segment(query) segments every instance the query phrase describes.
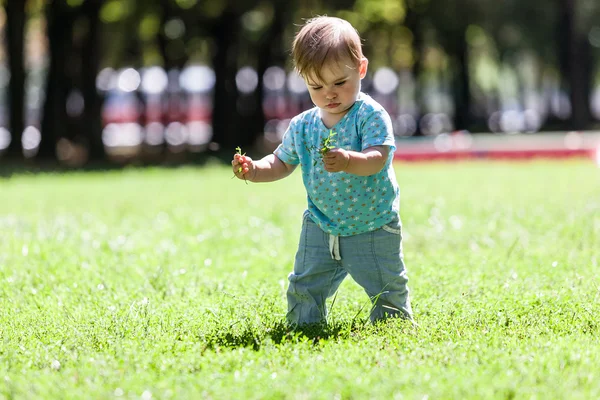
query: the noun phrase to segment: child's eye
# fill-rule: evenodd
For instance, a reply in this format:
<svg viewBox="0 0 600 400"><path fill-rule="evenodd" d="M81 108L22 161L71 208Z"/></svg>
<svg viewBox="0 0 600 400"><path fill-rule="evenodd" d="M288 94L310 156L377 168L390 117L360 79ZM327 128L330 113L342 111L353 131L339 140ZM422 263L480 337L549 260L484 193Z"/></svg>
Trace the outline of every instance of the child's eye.
<svg viewBox="0 0 600 400"><path fill-rule="evenodd" d="M319 90L323 87L319 86L317 87L312 87L313 90Z"/></svg>
<svg viewBox="0 0 600 400"><path fill-rule="evenodd" d="M334 85L338 86L342 86L347 82L345 81L341 82L339 82Z"/></svg>

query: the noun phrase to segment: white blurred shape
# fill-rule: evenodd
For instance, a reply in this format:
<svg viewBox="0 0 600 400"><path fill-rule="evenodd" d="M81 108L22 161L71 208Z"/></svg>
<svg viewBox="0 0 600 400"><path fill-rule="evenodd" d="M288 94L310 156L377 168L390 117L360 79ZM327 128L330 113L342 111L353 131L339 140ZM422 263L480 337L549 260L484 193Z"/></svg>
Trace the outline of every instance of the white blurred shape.
<svg viewBox="0 0 600 400"><path fill-rule="evenodd" d="M119 75L118 82L118 86L122 91L127 92L132 92L138 89L142 80L138 71L132 68L125 68Z"/></svg>
<svg viewBox="0 0 600 400"><path fill-rule="evenodd" d="M118 124L110 123L105 126L102 133L102 138L103 144L107 147L117 147L118 143Z"/></svg>
<svg viewBox="0 0 600 400"><path fill-rule="evenodd" d="M111 123L104 128L102 135L102 141L106 147L132 147L140 145L143 140L143 134L141 125L134 123L125 123L121 124Z"/></svg>
<svg viewBox="0 0 600 400"><path fill-rule="evenodd" d="M39 87L35 86L31 86L27 89L26 98L27 106L32 109L36 109L40 106L43 89Z"/></svg>
<svg viewBox="0 0 600 400"><path fill-rule="evenodd" d="M266 17L264 12L258 11L249 11L242 15L242 18L241 18L244 28L252 32L258 32L263 29L263 28L267 22Z"/></svg>
<svg viewBox="0 0 600 400"><path fill-rule="evenodd" d="M179 83L182 88L190 92L207 92L211 90L215 83L215 75L212 69L203 65L193 65L185 68L179 77Z"/></svg>
<svg viewBox="0 0 600 400"><path fill-rule="evenodd" d="M564 120L569 118L571 115L572 109L570 100L568 96L564 93L558 92L552 96L551 103L551 108L553 113L559 118Z"/></svg>
<svg viewBox="0 0 600 400"><path fill-rule="evenodd" d="M583 144L583 138L581 134L579 132L571 131L566 134L564 140L564 144L567 149L572 150L576 150L581 149L581 148Z"/></svg>
<svg viewBox="0 0 600 400"><path fill-rule="evenodd" d="M71 117L76 117L80 116L83 112L85 108L85 101L81 91L77 90L72 90L69 94L66 104L66 108L67 114Z"/></svg>
<svg viewBox="0 0 600 400"><path fill-rule="evenodd" d="M504 112L501 116L499 124L502 131L508 133L514 133L523 132L525 125L525 121L522 113L513 110Z"/></svg>
<svg viewBox="0 0 600 400"><path fill-rule="evenodd" d="M596 26L594 26L590 31L588 35L588 39L590 43L593 47L600 48L600 27Z"/></svg>
<svg viewBox="0 0 600 400"><path fill-rule="evenodd" d="M27 151L36 150L34 149L38 148L41 141L41 133L36 127L32 126L25 127L22 137L22 145L24 150Z"/></svg>
<svg viewBox="0 0 600 400"><path fill-rule="evenodd" d="M454 147L461 150L466 150L471 148L473 143L473 138L470 132L466 130L463 130L458 132L453 135L453 139Z"/></svg>
<svg viewBox="0 0 600 400"><path fill-rule="evenodd" d="M269 120L265 123L264 134L266 140L273 143L279 143L280 140L279 135L277 131L278 124L280 123L280 119L272 119L270 120Z"/></svg>
<svg viewBox="0 0 600 400"><path fill-rule="evenodd" d="M258 75L256 71L251 67L245 66L238 71L236 75L236 84L239 91L243 93L249 93L253 92L256 88L258 84Z"/></svg>
<svg viewBox="0 0 600 400"><path fill-rule="evenodd" d="M263 78L263 83L266 89L275 91L277 90L281 90L284 88L286 80L286 75L284 69L276 66L273 66L266 69Z"/></svg>
<svg viewBox="0 0 600 400"><path fill-rule="evenodd" d="M213 135L212 130L212 126L206 122L200 121L194 121L187 124L188 134L188 143L192 146L200 146L207 145L211 140Z"/></svg>
<svg viewBox="0 0 600 400"><path fill-rule="evenodd" d="M168 125L166 130L165 137L167 143L172 146L181 146L187 142L188 134L186 126L179 122L173 122Z"/></svg>
<svg viewBox="0 0 600 400"><path fill-rule="evenodd" d="M448 117L444 114L434 114L430 113L425 115L420 122L421 130L424 135L438 135L450 129L448 125L449 121Z"/></svg>
<svg viewBox="0 0 600 400"><path fill-rule="evenodd" d="M151 122L146 126L145 131L145 141L148 145L152 146L156 146L164 144L164 129L165 131L164 125L158 122Z"/></svg>
<svg viewBox="0 0 600 400"><path fill-rule="evenodd" d="M105 92L113 89L116 87L117 79L117 74L113 68L104 68L98 73L96 80L96 86L99 91Z"/></svg>
<svg viewBox="0 0 600 400"><path fill-rule="evenodd" d="M538 132L542 125L542 119L538 111L531 109L526 109L523 114L524 131L529 133L533 133Z"/></svg>
<svg viewBox="0 0 600 400"><path fill-rule="evenodd" d="M277 138L280 140L282 139L285 133L288 128L291 121L291 119L282 119L284 120L280 120L277 124L276 129Z"/></svg>
<svg viewBox="0 0 600 400"><path fill-rule="evenodd" d="M498 111L496 111L491 114L488 120L488 128L494 133L502 133L502 128L501 130L500 122L502 114L502 112Z"/></svg>
<svg viewBox="0 0 600 400"><path fill-rule="evenodd" d="M177 18L173 18L166 22L164 29L165 35L170 39L177 39L181 37L185 32L185 24L181 19Z"/></svg>
<svg viewBox="0 0 600 400"><path fill-rule="evenodd" d="M399 82L399 79L396 73L391 69L387 67L384 67L377 70L374 76L373 81L373 86L379 93L384 94L390 94L394 92L398 86Z"/></svg>
<svg viewBox="0 0 600 400"><path fill-rule="evenodd" d="M591 96L591 110L592 114L596 119L600 119L600 87L599 87L595 89L594 90Z"/></svg>
<svg viewBox="0 0 600 400"><path fill-rule="evenodd" d="M142 126L137 123L122 123L121 140L122 146L136 146L140 145L143 141L143 133Z"/></svg>
<svg viewBox="0 0 600 400"><path fill-rule="evenodd" d="M154 66L147 69L143 74L141 85L141 90L148 94L159 94L163 92L166 88L168 84L168 78L167 74L163 68L158 66Z"/></svg>
<svg viewBox="0 0 600 400"><path fill-rule="evenodd" d="M301 94L306 92L307 90L306 85L303 79L294 71L293 71L288 74L287 83L288 89L292 92L296 94Z"/></svg>
<svg viewBox="0 0 600 400"><path fill-rule="evenodd" d="M11 140L11 135L9 131L5 128L4 127L0 127L0 150L3 150L7 148L10 144L12 139Z"/></svg>
<svg viewBox="0 0 600 400"><path fill-rule="evenodd" d="M452 138L446 133L442 133L435 137L434 144L435 149L439 152L447 152L451 150L452 150Z"/></svg>
<svg viewBox="0 0 600 400"><path fill-rule="evenodd" d="M414 135L417 129L417 124L415 119L412 115L408 114L403 114L398 116L394 124L394 132L396 136L410 136Z"/></svg>

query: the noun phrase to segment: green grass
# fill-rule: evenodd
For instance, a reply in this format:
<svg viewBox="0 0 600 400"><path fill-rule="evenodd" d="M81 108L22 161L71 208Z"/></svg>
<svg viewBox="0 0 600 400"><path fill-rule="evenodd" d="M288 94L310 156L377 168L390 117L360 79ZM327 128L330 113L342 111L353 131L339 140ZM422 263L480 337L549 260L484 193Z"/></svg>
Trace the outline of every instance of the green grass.
<svg viewBox="0 0 600 400"><path fill-rule="evenodd" d="M418 328L397 320L374 326L367 323L367 296L351 279L345 280L332 307L330 325L304 334L287 332L284 324L286 277L293 266L305 196L299 172L280 182L248 185L231 178L230 167L128 170L116 172L19 175L0 181L0 398L111 398L144 399L240 398L343 399L536 398L590 399L600 397L600 282L597 274L600 255L600 170L587 160L566 162L398 164L397 171L402 193L401 211L405 236L404 247Z"/></svg>

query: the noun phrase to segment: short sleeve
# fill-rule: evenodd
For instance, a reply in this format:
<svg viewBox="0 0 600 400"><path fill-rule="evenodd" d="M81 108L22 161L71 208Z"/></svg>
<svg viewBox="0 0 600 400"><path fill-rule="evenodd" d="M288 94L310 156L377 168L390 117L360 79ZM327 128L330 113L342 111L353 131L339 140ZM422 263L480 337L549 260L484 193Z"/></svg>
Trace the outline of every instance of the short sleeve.
<svg viewBox="0 0 600 400"><path fill-rule="evenodd" d="M302 124L298 122L298 118L294 118L290 123L283 136L281 144L275 149L273 153L282 161L288 164L292 165L296 165L300 164L299 156L296 150L296 142L300 135L299 129L301 128Z"/></svg>
<svg viewBox="0 0 600 400"><path fill-rule="evenodd" d="M390 146L390 153L393 153L396 149L392 123L389 115L383 108L379 109L376 108L371 110L364 117L361 122L362 150L375 146Z"/></svg>

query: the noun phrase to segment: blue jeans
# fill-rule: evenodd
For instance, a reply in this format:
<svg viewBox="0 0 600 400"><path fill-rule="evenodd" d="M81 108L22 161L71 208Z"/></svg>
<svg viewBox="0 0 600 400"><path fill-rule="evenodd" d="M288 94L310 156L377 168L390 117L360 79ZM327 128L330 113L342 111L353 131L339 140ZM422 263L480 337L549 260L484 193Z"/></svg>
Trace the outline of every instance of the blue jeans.
<svg viewBox="0 0 600 400"><path fill-rule="evenodd" d="M394 221L379 229L354 236L334 237L325 232L312 221L305 211L298 250L295 259L294 271L288 275L289 285L287 293L288 306L287 321L292 325L326 322L327 313L326 299L332 296L348 274L362 287L371 299L373 306L370 316L371 321L392 317L412 318L407 275L403 260L401 241L401 221Z"/></svg>

